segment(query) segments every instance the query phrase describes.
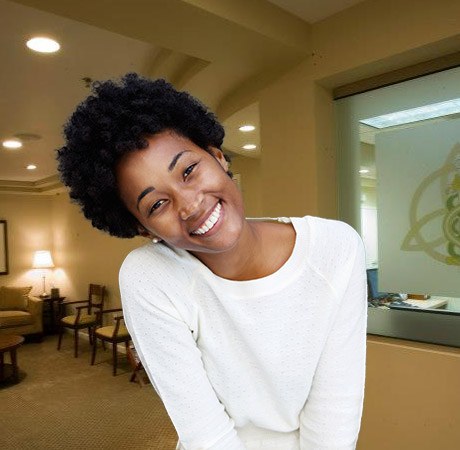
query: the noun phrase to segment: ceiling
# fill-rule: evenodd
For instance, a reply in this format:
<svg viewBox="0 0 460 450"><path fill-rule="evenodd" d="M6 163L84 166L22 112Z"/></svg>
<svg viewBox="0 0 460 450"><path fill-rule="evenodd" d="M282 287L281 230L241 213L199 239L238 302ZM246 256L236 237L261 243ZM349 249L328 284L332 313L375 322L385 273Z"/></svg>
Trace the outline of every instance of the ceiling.
<svg viewBox="0 0 460 450"><path fill-rule="evenodd" d="M354 5L362 2L364 0L282 0L268 0L272 3L304 20L309 23L315 23L335 14Z"/></svg>
<svg viewBox="0 0 460 450"><path fill-rule="evenodd" d="M180 89L187 89L217 112L225 124L227 136L223 146L231 152L253 157L260 156L258 104L246 94L243 108L232 100L262 83L268 83L281 73L279 68L291 67L306 57L307 22L315 22L354 4L357 0L282 0L253 3L266 13L260 23L259 14L247 17L239 11L218 10L219 4L203 0L152 0L147 4L142 0L115 2L109 0L65 2L58 0L0 0L1 39L0 56L2 61L0 107L0 141L22 134L24 146L16 151L0 147L0 192L14 192L51 194L61 187L56 172L55 149L62 145L62 126L75 106L89 94L87 78L97 80L117 77L129 71L135 71L149 77L165 77ZM26 39L36 35L54 36L61 44L61 50L55 54L38 54L25 47ZM237 127L247 122L257 126L257 131L242 135ZM259 149L248 153L240 148L245 143L256 143ZM26 170L27 164L36 164L36 170ZM140 15L136 3L144 9Z"/></svg>

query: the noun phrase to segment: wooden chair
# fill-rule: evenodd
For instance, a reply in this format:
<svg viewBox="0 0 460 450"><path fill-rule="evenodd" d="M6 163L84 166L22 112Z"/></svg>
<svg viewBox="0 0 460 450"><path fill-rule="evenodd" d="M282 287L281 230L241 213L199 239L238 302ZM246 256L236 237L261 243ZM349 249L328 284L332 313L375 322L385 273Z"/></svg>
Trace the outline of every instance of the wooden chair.
<svg viewBox="0 0 460 450"><path fill-rule="evenodd" d="M87 328L89 334L90 344L93 344L92 339L92 329L99 323L100 315L96 313L103 310L105 295L105 287L97 284L90 284L88 291L88 299L79 301L63 301L59 303L59 336L57 349L60 350L61 346L63 333L65 328L69 328L74 330L74 356L78 357L79 330ZM70 305L77 305L81 303L81 306L76 306L76 314L65 316L65 306Z"/></svg>
<svg viewBox="0 0 460 450"><path fill-rule="evenodd" d="M137 352L133 344L128 346L127 356L133 371L130 378L130 382L138 382L141 388L142 387L150 382L144 369Z"/></svg>
<svg viewBox="0 0 460 450"><path fill-rule="evenodd" d="M115 325L95 327L93 331L93 344L91 365L94 365L96 357L97 347L97 339L101 339L102 343L107 342L112 343L113 365L113 375L116 376L117 366L117 344L123 342L125 343L126 352L128 353L129 343L131 338L125 325L120 322L124 319L122 315L114 316ZM115 309L103 310L98 314L112 313L122 311L121 307ZM102 317L101 319L99 323L102 323Z"/></svg>

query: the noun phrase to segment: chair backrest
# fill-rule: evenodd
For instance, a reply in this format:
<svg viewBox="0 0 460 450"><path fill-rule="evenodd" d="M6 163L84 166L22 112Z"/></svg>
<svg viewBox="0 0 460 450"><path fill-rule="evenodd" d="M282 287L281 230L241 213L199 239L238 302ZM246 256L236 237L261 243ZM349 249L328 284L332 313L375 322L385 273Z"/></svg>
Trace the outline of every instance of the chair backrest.
<svg viewBox="0 0 460 450"><path fill-rule="evenodd" d="M379 292L378 287L378 268L373 268L371 269L367 269L367 273L368 295L368 300L383 298L388 296L388 293L384 292Z"/></svg>
<svg viewBox="0 0 460 450"><path fill-rule="evenodd" d="M101 311L103 310L105 295L105 286L100 285L96 284L89 284L88 296L89 306L89 314L91 314L91 308L97 308Z"/></svg>

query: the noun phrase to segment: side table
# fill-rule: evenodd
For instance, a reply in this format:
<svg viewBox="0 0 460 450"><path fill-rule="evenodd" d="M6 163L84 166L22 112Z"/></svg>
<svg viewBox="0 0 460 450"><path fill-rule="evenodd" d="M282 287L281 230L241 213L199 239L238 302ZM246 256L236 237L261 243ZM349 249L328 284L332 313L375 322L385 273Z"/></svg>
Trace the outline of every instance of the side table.
<svg viewBox="0 0 460 450"><path fill-rule="evenodd" d="M54 297L49 296L45 297L40 297L43 301L44 306L43 311L43 320L44 334L49 335L57 333L58 329L59 311L59 304L67 297ZM54 305L57 304L57 306Z"/></svg>
<svg viewBox="0 0 460 450"><path fill-rule="evenodd" d="M6 334L4 335L0 335L0 382L4 381L12 375L14 382L18 382L19 378L17 360L16 350L24 341L24 337L17 335L10 335ZM7 351L10 353L11 366L12 372L8 374L10 365L4 363L4 355Z"/></svg>

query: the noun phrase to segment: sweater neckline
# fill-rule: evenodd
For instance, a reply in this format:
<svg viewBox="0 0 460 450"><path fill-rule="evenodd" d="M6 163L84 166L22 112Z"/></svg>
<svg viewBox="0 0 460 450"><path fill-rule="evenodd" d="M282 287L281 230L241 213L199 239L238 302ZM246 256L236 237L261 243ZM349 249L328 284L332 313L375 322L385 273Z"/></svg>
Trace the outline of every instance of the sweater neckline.
<svg viewBox="0 0 460 450"><path fill-rule="evenodd" d="M271 294L284 288L305 266L304 261L307 256L307 233L302 227L302 219L294 217L290 218L268 219L255 219L258 220L273 220L285 223L292 223L296 235L293 249L290 256L280 268L271 274L264 277L250 280L239 281L226 279L215 274L205 265L191 254L189 254L197 263L200 271L209 283L220 292L224 292L225 296L250 298L266 294Z"/></svg>

